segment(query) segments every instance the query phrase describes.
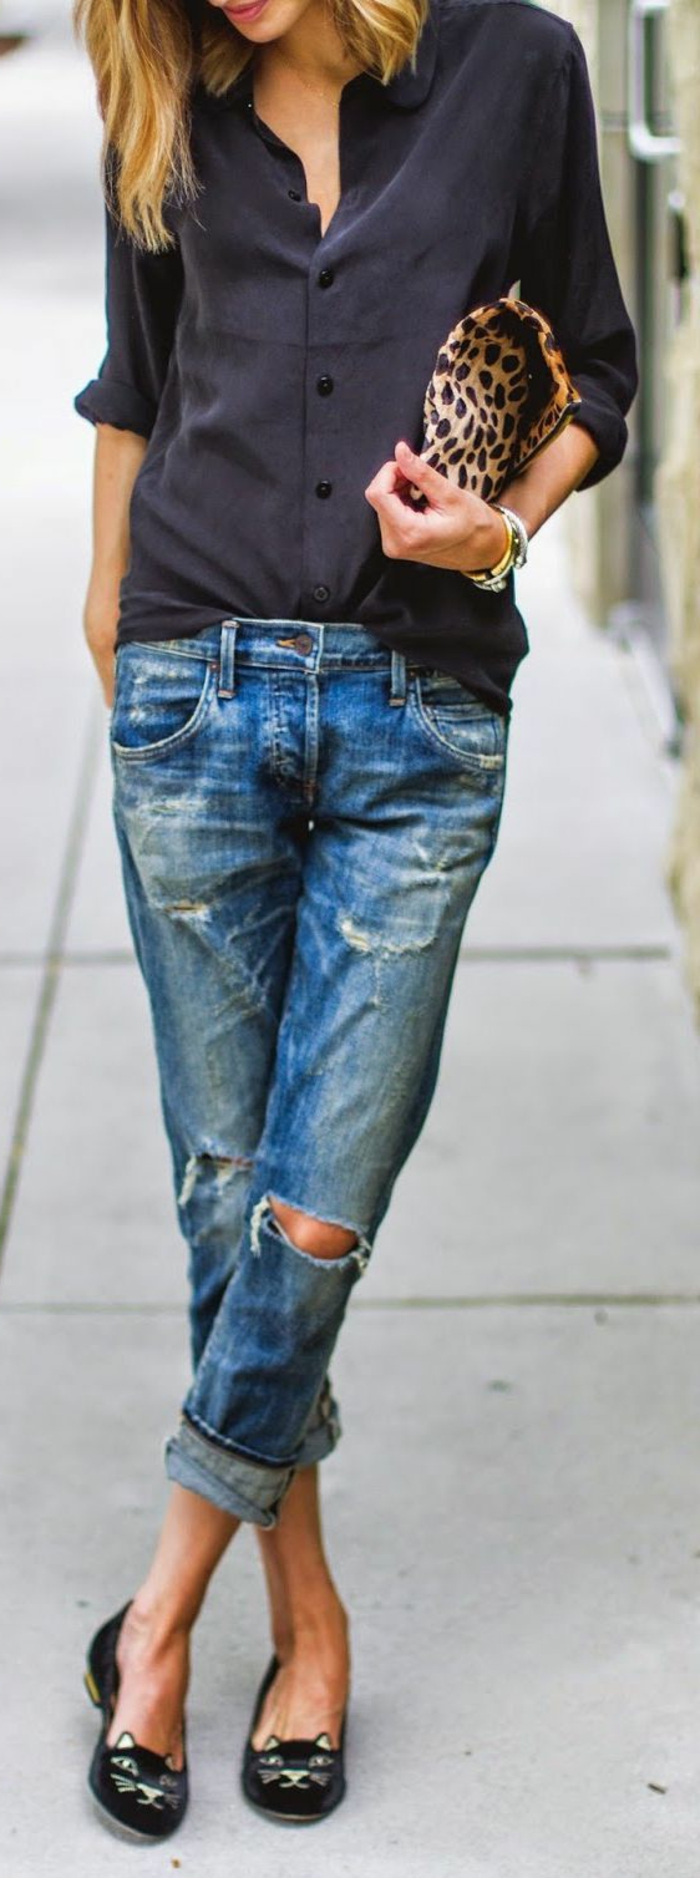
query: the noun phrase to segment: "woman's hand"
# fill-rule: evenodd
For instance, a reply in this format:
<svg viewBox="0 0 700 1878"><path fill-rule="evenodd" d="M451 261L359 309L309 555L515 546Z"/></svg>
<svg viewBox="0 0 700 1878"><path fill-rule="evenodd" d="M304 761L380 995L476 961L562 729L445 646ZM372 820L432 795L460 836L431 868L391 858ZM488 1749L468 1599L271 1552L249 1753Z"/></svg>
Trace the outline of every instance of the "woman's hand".
<svg viewBox="0 0 700 1878"><path fill-rule="evenodd" d="M363 492L378 514L384 552L391 557L412 560L469 573L496 566L506 547L506 524L496 508L472 493L459 489L401 441L396 444L395 459L383 465ZM568 424L553 441L501 490L498 501L510 506L523 518L530 540L584 478L598 459L598 446L586 426L576 421ZM411 482L422 489L429 505L422 511L414 508L407 493Z"/></svg>
<svg viewBox="0 0 700 1878"><path fill-rule="evenodd" d="M83 626L86 640L97 670L107 707L111 708L114 690L114 655L120 607L121 580L128 565L130 549L129 512L134 483L147 449L147 440L144 436L97 421L96 428L93 480L93 552L91 573L83 614Z"/></svg>
<svg viewBox="0 0 700 1878"><path fill-rule="evenodd" d="M83 628L88 647L97 671L106 706L111 709L114 690L115 647L119 610L112 597L103 595L91 582L83 611Z"/></svg>
<svg viewBox="0 0 700 1878"><path fill-rule="evenodd" d="M363 493L378 515L383 551L388 557L405 559L466 573L482 571L497 564L505 552L508 535L505 521L498 511L471 491L461 490L401 440L395 445L395 458L382 465ZM415 508L407 491L413 482L426 497L427 507L422 510Z"/></svg>

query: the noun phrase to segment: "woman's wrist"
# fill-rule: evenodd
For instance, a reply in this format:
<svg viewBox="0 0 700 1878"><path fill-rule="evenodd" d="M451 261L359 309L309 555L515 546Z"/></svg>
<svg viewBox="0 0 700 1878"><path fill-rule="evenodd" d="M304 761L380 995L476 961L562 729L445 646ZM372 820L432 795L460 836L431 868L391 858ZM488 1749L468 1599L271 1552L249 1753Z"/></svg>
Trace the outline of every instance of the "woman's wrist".
<svg viewBox="0 0 700 1878"><path fill-rule="evenodd" d="M485 571L494 567L501 562L510 545L511 531L503 515L496 509L485 503L484 508L487 512L470 536L469 567L461 566L459 571L465 574Z"/></svg>
<svg viewBox="0 0 700 1878"><path fill-rule="evenodd" d="M541 499L536 502L532 491L528 492L516 483L512 483L509 487L503 490L498 500L518 513L527 529L530 541L548 518L548 512Z"/></svg>
<svg viewBox="0 0 700 1878"><path fill-rule="evenodd" d="M499 592L505 590L513 570L520 570L527 562L530 537L522 515L506 504L498 502L493 505L502 516L507 529L508 539L507 545L499 561L481 570L473 570L465 576L470 579L484 591Z"/></svg>

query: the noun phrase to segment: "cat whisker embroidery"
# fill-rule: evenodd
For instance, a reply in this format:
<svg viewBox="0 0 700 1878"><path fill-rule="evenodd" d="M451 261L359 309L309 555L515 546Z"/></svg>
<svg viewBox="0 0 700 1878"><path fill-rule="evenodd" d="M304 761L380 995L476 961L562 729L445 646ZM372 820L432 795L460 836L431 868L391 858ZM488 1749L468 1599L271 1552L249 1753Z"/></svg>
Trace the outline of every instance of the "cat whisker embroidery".
<svg viewBox="0 0 700 1878"><path fill-rule="evenodd" d="M163 1774L161 1784L155 1785L141 1778L138 1762L128 1755L113 1755L110 1768L110 1778L120 1793L133 1793L139 1805L152 1807L161 1812L165 1807L176 1808L178 1803L175 1793L167 1791L168 1786L177 1787L177 1782Z"/></svg>
<svg viewBox="0 0 700 1878"><path fill-rule="evenodd" d="M332 1755L321 1752L309 1755L302 1767L287 1762L282 1754L273 1751L281 1744L272 1735L258 1759L258 1773L263 1784L268 1785L278 1782L282 1789L304 1790L313 1785L324 1787L330 1782L333 1763ZM319 1737L319 1746L331 1746L329 1737Z"/></svg>

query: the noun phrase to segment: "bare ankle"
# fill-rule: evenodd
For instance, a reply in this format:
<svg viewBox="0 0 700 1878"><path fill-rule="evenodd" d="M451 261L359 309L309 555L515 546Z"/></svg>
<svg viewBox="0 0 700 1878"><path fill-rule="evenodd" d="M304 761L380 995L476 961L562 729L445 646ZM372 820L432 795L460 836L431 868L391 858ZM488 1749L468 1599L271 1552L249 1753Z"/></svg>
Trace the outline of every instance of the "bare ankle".
<svg viewBox="0 0 700 1878"><path fill-rule="evenodd" d="M317 1644L323 1640L340 1641L347 1649L349 1637L349 1615L336 1593L331 1597L311 1601L295 1611L293 1621L293 1641L295 1647Z"/></svg>
<svg viewBox="0 0 700 1878"><path fill-rule="evenodd" d="M164 1648L171 1642L189 1635L193 1620L182 1608L168 1603L156 1596L146 1587L141 1587L134 1596L128 1615L128 1630L155 1649Z"/></svg>
<svg viewBox="0 0 700 1878"><path fill-rule="evenodd" d="M294 1635L291 1627L272 1627L272 1644L275 1655L279 1664L283 1665L289 1660L293 1653L294 1645Z"/></svg>

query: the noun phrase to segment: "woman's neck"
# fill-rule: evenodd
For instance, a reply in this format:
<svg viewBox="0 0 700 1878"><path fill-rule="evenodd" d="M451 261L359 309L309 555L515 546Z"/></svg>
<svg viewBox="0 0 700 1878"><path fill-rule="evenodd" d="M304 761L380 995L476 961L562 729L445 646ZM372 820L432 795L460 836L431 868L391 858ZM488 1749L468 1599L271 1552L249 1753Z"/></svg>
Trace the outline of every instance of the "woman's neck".
<svg viewBox="0 0 700 1878"><path fill-rule="evenodd" d="M254 65L269 78L285 74L295 76L300 85L318 93L340 91L349 80L365 68L347 50L325 7L317 7L312 1L302 16L289 30L276 39L257 46Z"/></svg>

